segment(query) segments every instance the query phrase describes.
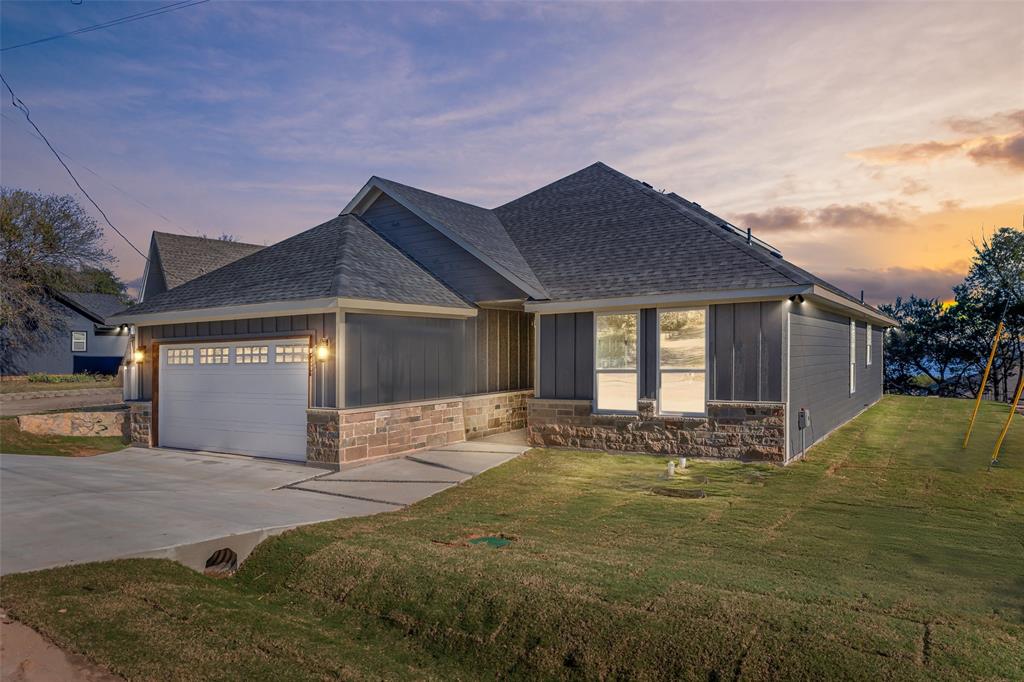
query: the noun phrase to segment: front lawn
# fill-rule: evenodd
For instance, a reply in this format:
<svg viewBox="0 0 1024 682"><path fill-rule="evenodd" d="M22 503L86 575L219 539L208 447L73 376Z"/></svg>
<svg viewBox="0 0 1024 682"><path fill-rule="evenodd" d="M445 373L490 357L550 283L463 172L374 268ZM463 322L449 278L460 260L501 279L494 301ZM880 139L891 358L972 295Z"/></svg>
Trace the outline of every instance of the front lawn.
<svg viewBox="0 0 1024 682"><path fill-rule="evenodd" d="M0 418L0 453L11 454L69 456L87 456L117 451L126 447L122 437L95 437L40 435L20 431L15 417Z"/></svg>
<svg viewBox="0 0 1024 682"><path fill-rule="evenodd" d="M1023 679L1024 671L1024 423L1017 422L1004 445L1003 465L986 473L984 465L1007 408L986 403L968 451L960 450L969 401L889 397L790 467L694 462L676 482L659 481L664 459L538 450L403 511L306 527L264 543L233 579L207 578L169 562L138 560L94 564L6 577L1 602L11 613L58 642L134 679L462 679L524 678L735 679ZM467 542L477 536L504 536L512 543L499 549ZM656 493L673 491L703 489L703 500Z"/></svg>

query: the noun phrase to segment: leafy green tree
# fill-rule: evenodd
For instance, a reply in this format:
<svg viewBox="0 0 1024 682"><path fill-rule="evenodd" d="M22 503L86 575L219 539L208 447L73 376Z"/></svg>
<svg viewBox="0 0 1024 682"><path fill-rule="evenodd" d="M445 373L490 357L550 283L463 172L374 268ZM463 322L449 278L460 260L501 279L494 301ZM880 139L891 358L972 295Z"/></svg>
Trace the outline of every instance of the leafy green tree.
<svg viewBox="0 0 1024 682"><path fill-rule="evenodd" d="M925 299L912 296L907 299L897 298L894 303L881 306L881 310L898 322L898 326L887 332L885 344L885 387L888 392L915 394L957 395L957 391L971 367L970 357L964 353L962 322L954 312L937 299Z"/></svg>
<svg viewBox="0 0 1024 682"><path fill-rule="evenodd" d="M71 195L50 195L9 188L0 188L0 318L0 336L6 351L21 348L37 340L63 331L63 316L48 291L85 291L117 289L117 280L106 267L114 258L104 245L102 231L94 220ZM123 293L123 284L120 289L109 293Z"/></svg>

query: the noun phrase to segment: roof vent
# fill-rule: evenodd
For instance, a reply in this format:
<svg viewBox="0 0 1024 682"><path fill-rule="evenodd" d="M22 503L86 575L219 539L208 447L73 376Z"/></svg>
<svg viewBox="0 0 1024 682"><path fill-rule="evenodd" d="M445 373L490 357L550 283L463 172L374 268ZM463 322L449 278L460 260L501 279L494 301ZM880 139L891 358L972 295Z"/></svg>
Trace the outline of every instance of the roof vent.
<svg viewBox="0 0 1024 682"><path fill-rule="evenodd" d="M642 185L648 188L653 189L653 186L650 184L644 181L640 181Z"/></svg>

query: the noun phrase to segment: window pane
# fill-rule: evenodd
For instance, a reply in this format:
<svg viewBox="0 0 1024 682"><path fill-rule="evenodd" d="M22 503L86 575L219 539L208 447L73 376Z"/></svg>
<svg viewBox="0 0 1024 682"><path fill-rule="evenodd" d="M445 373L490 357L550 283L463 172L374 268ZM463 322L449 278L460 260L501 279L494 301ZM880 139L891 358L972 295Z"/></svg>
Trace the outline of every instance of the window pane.
<svg viewBox="0 0 1024 682"><path fill-rule="evenodd" d="M598 315L596 320L597 328L597 369L619 369L636 368L637 346L637 314L627 314ZM630 409L636 409L634 404Z"/></svg>
<svg viewBox="0 0 1024 682"><path fill-rule="evenodd" d="M705 372L688 372L682 373L662 372L661 377L660 408L661 412L679 412L704 414L705 409Z"/></svg>
<svg viewBox="0 0 1024 682"><path fill-rule="evenodd" d="M705 369L705 310L690 310L688 311L667 311L659 313L660 343L660 361L662 369Z"/></svg>
<svg viewBox="0 0 1024 682"><path fill-rule="evenodd" d="M634 412L637 408L637 373L598 373L597 378L597 410L609 410Z"/></svg>

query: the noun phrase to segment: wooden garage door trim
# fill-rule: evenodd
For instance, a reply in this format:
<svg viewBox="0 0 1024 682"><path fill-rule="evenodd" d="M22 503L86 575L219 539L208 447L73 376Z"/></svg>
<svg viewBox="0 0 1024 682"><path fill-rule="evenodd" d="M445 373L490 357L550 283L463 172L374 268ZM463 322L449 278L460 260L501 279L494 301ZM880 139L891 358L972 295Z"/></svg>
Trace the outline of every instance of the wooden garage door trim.
<svg viewBox="0 0 1024 682"><path fill-rule="evenodd" d="M314 348L314 332L307 333L276 335L237 335L221 337L211 337L184 339L176 339L172 341L153 341L151 353L152 390L151 411L150 419L151 443L153 447L160 447L159 426L159 379L161 359L160 348L165 345L186 345L251 342L257 340L277 341L303 339L307 341L310 349ZM310 363L307 373L307 409L312 406L312 363Z"/></svg>

